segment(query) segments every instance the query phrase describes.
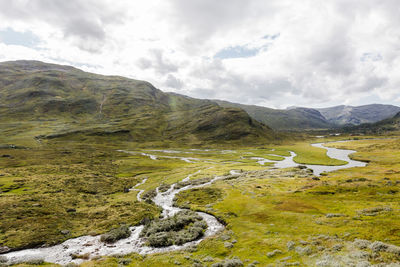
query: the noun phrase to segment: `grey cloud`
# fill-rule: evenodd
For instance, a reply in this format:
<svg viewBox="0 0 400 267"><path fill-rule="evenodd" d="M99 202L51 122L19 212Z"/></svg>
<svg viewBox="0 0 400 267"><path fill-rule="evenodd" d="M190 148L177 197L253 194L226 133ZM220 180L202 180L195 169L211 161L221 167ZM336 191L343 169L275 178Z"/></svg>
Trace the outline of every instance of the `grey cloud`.
<svg viewBox="0 0 400 267"><path fill-rule="evenodd" d="M88 0L89 1L69 0L42 0L38 1L32 0L29 1L17 0L10 1L6 0L0 0L0 15L6 18L16 21L22 20L26 22L29 21L38 21L49 24L58 28L63 32L64 36L73 40L81 49L93 52L97 51L105 41L106 37L105 27L110 24L121 22L124 15L121 11L114 11L100 1ZM110 17L118 18L111 21Z"/></svg>
<svg viewBox="0 0 400 267"><path fill-rule="evenodd" d="M189 33L184 40L185 45L191 49L201 46L216 34L223 34L227 31L231 31L245 24L251 25L253 21L257 21L260 16L269 16L273 17L275 14L277 3L272 1L254 0L250 1L236 0L184 0L171 0L172 8L172 12L171 16L175 22L173 27Z"/></svg>
<svg viewBox="0 0 400 267"><path fill-rule="evenodd" d="M175 75L169 74L166 79L165 84L166 86L171 88L180 89L182 88L184 84L183 84L182 80L179 79L174 76Z"/></svg>
<svg viewBox="0 0 400 267"><path fill-rule="evenodd" d="M223 64L221 60L215 59L210 62L206 62L198 65L192 71L191 76L195 76L208 84L208 87L199 87L192 89L189 93L193 96L203 98L215 98L229 100L235 102L246 103L250 104L264 101L265 100L273 100L281 97L284 93L293 92L297 90L286 77L249 76L242 75L228 70Z"/></svg>
<svg viewBox="0 0 400 267"><path fill-rule="evenodd" d="M177 72L178 70L178 64L172 62L167 58L165 56L163 51L159 49L154 49L149 51L150 55L149 57L143 58L138 59L137 64L138 67L145 69L153 69L157 74L164 75L171 73Z"/></svg>

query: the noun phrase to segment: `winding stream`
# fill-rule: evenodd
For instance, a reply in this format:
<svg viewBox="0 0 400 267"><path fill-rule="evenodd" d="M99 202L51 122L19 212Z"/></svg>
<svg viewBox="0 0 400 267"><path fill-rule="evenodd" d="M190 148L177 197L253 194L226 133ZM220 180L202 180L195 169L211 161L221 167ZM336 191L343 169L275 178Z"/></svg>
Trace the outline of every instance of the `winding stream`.
<svg viewBox="0 0 400 267"><path fill-rule="evenodd" d="M301 164L297 163L292 159L297 155L294 151L290 151L290 156L286 157L283 161L278 161L268 160L264 162L275 162L273 166L276 168L284 168L293 167L301 165L308 166L306 167L313 170L314 175L318 176L324 172L329 172L342 169L356 167L364 167L368 164L360 161L352 160L349 155L356 152L355 150L340 149L328 147L324 145L328 143L316 143L311 145L320 148L327 150L327 156L331 158L348 162L344 165L334 166L321 165ZM331 143L336 143L347 142L347 141L337 141ZM261 163L260 158L257 158L259 163ZM352 141L354 140L347 140Z"/></svg>
<svg viewBox="0 0 400 267"><path fill-rule="evenodd" d="M67 240L61 244L52 247L28 249L2 254L1 256L7 258L7 264L15 264L27 261L41 259L47 262L62 264L73 262L79 264L85 260L79 259L72 259L71 254L82 255L87 254L92 258L98 256L116 255L117 254L122 255L135 252L140 254L161 253L180 249L197 244L205 238L216 234L225 228L214 216L201 212L197 212L206 222L208 227L203 237L198 240L186 243L180 246L175 245L162 248L155 248L146 246L144 240L140 238L140 234L144 226L135 226L130 228L132 233L130 237L125 239L120 240L112 244L107 244L100 241L100 235L96 236L83 236ZM189 185L176 190L174 183L166 192L161 192L156 188L157 194L154 199L155 204L163 208L162 216L167 217L172 216L183 209L173 206L173 200L176 194L182 191L209 185L218 180L226 178L226 176L216 176L211 181L198 185ZM306 165L309 168L313 170L315 175L325 172L346 168L355 167L364 167L366 163L349 159L349 155L356 151L324 147L324 143L312 144L316 147L327 149L327 155L332 158L347 161L348 163L340 166ZM292 159L297 155L291 151L291 155L280 161L274 161L261 158L254 158L259 164L263 164L267 162L274 162L274 168L284 168L298 166ZM137 198L140 202L143 190L135 188L145 183L147 179L143 180L130 190L138 191ZM198 171L186 177L181 181L188 181L192 175L199 173ZM142 154L148 156L156 161L158 156L154 156L149 154ZM178 159L191 161L194 158L187 158L173 157ZM232 170L229 175L238 175L240 174ZM132 152L120 150L121 152L132 153Z"/></svg>

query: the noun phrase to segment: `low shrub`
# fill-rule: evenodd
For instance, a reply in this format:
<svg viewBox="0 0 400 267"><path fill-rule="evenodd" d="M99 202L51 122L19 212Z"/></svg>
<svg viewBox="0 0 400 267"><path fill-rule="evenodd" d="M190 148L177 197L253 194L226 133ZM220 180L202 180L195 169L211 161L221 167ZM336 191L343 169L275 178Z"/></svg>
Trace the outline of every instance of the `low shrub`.
<svg viewBox="0 0 400 267"><path fill-rule="evenodd" d="M158 188L160 192L164 192L168 191L171 187L171 185L167 184L163 184L165 183L161 184Z"/></svg>
<svg viewBox="0 0 400 267"><path fill-rule="evenodd" d="M131 232L128 226L124 225L123 226L116 228L113 229L107 233L102 235L100 240L103 242L108 243L113 243L121 239L128 238L131 234Z"/></svg>
<svg viewBox="0 0 400 267"><path fill-rule="evenodd" d="M173 245L182 245L186 243L197 239L203 236L205 229L207 229L207 225L200 215L194 212L189 210L179 212L173 216L165 219L159 219L147 224L141 233L141 237L144 237L149 245L153 247L163 247Z"/></svg>

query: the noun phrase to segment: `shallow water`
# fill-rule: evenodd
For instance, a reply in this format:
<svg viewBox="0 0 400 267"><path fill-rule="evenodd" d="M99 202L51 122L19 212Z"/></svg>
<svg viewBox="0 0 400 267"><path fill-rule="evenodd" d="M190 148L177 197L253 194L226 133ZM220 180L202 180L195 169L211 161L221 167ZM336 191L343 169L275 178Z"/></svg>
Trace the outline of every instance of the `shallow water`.
<svg viewBox="0 0 400 267"><path fill-rule="evenodd" d="M357 151L352 150L340 149L328 147L324 146L325 143L316 143L311 145L320 148L327 150L327 155L331 158L346 161L347 163L343 165L338 166L316 165L306 164L308 168L313 170L314 175L318 176L324 172L329 172L342 169L356 167L364 167L368 164L360 161L352 160L349 155ZM296 163L293 159L296 155L296 153L290 150L290 156L286 157L281 161L277 161L273 166L277 168L282 168L295 167L301 165L305 165ZM337 141L340 142L347 142L345 141Z"/></svg>

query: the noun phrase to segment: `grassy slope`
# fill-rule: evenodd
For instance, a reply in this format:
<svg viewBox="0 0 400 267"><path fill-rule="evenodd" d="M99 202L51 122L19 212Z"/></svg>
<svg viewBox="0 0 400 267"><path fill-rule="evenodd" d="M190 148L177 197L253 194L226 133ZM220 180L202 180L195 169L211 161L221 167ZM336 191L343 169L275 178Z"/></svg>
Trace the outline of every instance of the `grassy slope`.
<svg viewBox="0 0 400 267"><path fill-rule="evenodd" d="M251 119L243 110L231 108L222 108L211 101L195 99L178 95L164 93L146 82L115 76L105 76L87 73L71 67L49 64L33 61L0 62L0 142L28 142L36 136L64 136L70 139L74 136L79 135L80 139L99 136L105 136L139 143L148 142L160 142L164 143L172 141L187 144L198 144L206 142L219 142L235 140L239 143L264 142L273 140L277 137L270 128Z"/></svg>

